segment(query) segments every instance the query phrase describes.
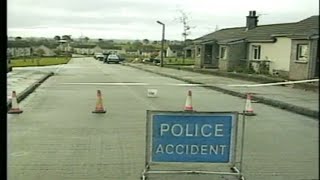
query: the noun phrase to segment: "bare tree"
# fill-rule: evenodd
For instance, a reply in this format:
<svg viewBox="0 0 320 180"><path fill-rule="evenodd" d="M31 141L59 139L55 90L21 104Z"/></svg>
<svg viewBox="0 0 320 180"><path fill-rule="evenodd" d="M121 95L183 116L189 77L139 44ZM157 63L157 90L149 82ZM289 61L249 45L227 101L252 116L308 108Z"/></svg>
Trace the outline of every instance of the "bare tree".
<svg viewBox="0 0 320 180"><path fill-rule="evenodd" d="M186 46L186 42L187 38L191 33L191 29L196 27L194 27L190 26L190 14L187 14L184 10L180 9L178 11L180 15L177 19L183 26L183 32L182 34L184 43L184 47ZM185 59L185 53L183 49L183 64Z"/></svg>
<svg viewBox="0 0 320 180"><path fill-rule="evenodd" d="M195 26L191 26L190 23L190 14L187 14L184 10L180 9L178 11L180 15L179 16L177 19L183 26L183 32L182 34L184 42L191 33L190 29L195 28Z"/></svg>

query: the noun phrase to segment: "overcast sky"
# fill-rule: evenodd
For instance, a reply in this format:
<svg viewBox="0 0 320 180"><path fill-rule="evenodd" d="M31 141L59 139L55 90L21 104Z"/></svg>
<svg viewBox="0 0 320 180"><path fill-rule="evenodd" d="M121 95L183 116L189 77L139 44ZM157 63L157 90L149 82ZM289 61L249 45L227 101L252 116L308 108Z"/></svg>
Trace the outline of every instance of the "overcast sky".
<svg viewBox="0 0 320 180"><path fill-rule="evenodd" d="M239 27L245 25L246 17L250 10L256 10L258 14L262 14L259 18L259 25L266 24L294 22L319 14L319 0L210 0L9 0L7 9L8 15L8 36L37 37L48 37L52 38L56 35L72 35L72 38L77 38L82 35L91 38L116 39L141 39L160 40L162 28L156 21L158 20L166 24L166 39L173 40L182 40L183 25L177 19L180 15L179 10L183 10L188 14L190 27L192 25L191 33L188 38L193 39L214 31L217 27L220 29L230 27Z"/></svg>

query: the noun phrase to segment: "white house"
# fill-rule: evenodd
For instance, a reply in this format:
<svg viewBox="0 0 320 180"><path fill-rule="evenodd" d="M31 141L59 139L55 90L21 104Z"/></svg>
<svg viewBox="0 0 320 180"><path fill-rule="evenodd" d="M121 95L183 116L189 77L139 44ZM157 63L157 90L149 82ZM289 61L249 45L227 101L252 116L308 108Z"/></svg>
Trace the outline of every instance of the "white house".
<svg viewBox="0 0 320 180"><path fill-rule="evenodd" d="M7 54L11 57L24 57L31 56L32 52L31 46L30 46L28 42L19 40L17 41L8 41L7 52Z"/></svg>
<svg viewBox="0 0 320 180"><path fill-rule="evenodd" d="M36 53L37 53L37 51L41 50L39 49L43 50L44 53L43 56L55 56L56 54L53 50L44 45L41 45L37 47L33 47L33 52Z"/></svg>
<svg viewBox="0 0 320 180"><path fill-rule="evenodd" d="M317 77L319 73L319 53L317 50L319 47L319 16L313 16L297 22L266 25L257 26L258 18L255 11L250 11L247 17L247 23L245 27L239 27L222 29L198 38L193 41L195 45L195 66L202 67L212 66L223 71L238 71L239 67L252 69L256 72L270 74L285 77L293 80L308 79Z"/></svg>
<svg viewBox="0 0 320 180"><path fill-rule="evenodd" d="M181 45L169 45L166 51L166 57L175 57L182 56L183 54L183 46Z"/></svg>

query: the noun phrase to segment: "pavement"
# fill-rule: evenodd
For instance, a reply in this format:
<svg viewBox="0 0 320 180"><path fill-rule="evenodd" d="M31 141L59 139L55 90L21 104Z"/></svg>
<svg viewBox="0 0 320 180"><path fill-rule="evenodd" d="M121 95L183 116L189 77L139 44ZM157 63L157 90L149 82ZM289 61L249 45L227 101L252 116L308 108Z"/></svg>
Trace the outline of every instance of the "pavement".
<svg viewBox="0 0 320 180"><path fill-rule="evenodd" d="M156 66L146 64L136 63L125 63L124 65L132 67L149 72L158 74L180 80L197 85L202 86L234 96L245 98L247 93L251 93L254 95L252 97L254 101L275 107L287 110L295 113L300 114L318 119L319 115L319 96L318 92L294 88L290 85L282 86L272 86L244 87L240 85L247 85L262 84L255 82L251 81L225 77L204 73L185 71L186 70L181 70Z"/></svg>
<svg viewBox="0 0 320 180"><path fill-rule="evenodd" d="M60 70L58 69L64 65L54 65L56 66L38 67L29 67L17 68L13 68L13 71L7 73L7 108L9 109L11 106L12 91L15 91L17 95L17 99L19 103L21 101L25 98L31 93L42 83L48 78L53 75L55 71Z"/></svg>

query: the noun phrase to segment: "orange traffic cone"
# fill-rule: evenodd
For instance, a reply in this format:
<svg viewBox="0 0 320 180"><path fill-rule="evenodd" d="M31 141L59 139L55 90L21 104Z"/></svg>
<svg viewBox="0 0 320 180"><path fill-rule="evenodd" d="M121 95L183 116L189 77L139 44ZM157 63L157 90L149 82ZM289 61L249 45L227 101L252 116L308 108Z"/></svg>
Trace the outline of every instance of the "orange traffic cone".
<svg viewBox="0 0 320 180"><path fill-rule="evenodd" d="M101 91L99 90L97 90L97 100L96 107L94 111L91 112L94 113L106 113L106 110L104 109L102 100Z"/></svg>
<svg viewBox="0 0 320 180"><path fill-rule="evenodd" d="M248 92L247 96L245 108L244 115L250 116L254 116L256 115L253 110L251 102L251 94L249 93Z"/></svg>
<svg viewBox="0 0 320 180"><path fill-rule="evenodd" d="M192 102L192 93L190 89L188 92L188 93L184 109L184 111L193 111Z"/></svg>
<svg viewBox="0 0 320 180"><path fill-rule="evenodd" d="M19 114L23 112L19 107L17 100L16 92L14 91L12 91L11 105L11 109L7 112L10 114Z"/></svg>

